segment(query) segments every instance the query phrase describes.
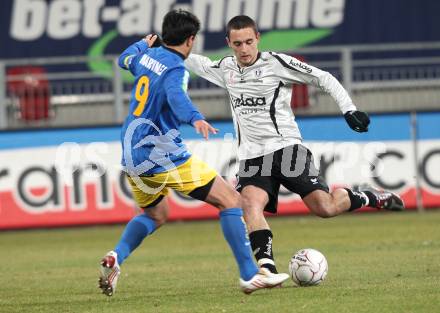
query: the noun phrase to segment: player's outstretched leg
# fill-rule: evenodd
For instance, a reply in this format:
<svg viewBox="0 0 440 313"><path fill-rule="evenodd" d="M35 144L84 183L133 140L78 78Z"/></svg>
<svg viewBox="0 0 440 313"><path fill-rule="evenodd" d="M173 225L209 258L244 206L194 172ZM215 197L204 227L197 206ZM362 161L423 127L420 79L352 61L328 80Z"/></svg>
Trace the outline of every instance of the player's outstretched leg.
<svg viewBox="0 0 440 313"><path fill-rule="evenodd" d="M380 190L369 185L362 185L357 188L357 192L362 192L368 196L369 202L368 206L373 207L378 209L382 209L392 211L401 211L405 210L405 206L403 201L400 196L392 192L384 190Z"/></svg>

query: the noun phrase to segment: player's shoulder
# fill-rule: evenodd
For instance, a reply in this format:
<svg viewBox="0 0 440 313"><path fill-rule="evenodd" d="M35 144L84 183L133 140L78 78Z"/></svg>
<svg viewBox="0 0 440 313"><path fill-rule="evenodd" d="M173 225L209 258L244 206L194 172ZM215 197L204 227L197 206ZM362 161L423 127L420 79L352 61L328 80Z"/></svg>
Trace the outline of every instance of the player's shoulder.
<svg viewBox="0 0 440 313"><path fill-rule="evenodd" d="M134 60L137 71L140 75L147 74L153 72L159 77L163 77L167 75L175 69L180 69L183 73L185 70L183 59L179 55L172 53L167 52L160 48L151 48L141 54L137 55L135 60Z"/></svg>
<svg viewBox="0 0 440 313"><path fill-rule="evenodd" d="M226 55L220 59L214 62L214 64L210 67L215 68L222 68L229 65L233 65L235 64L235 60L233 55Z"/></svg>
<svg viewBox="0 0 440 313"><path fill-rule="evenodd" d="M284 53L281 53L273 51L266 51L261 53L261 57L264 59L281 63L284 61L285 62L289 60L294 59L293 57Z"/></svg>
<svg viewBox="0 0 440 313"><path fill-rule="evenodd" d="M290 59L291 59L290 56L289 56L285 54L272 51L264 51L260 53L260 59L264 62L270 64L270 65L275 67L280 66L284 66L289 63Z"/></svg>
<svg viewBox="0 0 440 313"><path fill-rule="evenodd" d="M267 51L265 55L266 55L268 60L271 60L274 64L274 66L278 66L292 70L298 72L304 72L309 73L312 71L311 67L307 64L298 59L293 56L282 53L275 52L271 51Z"/></svg>

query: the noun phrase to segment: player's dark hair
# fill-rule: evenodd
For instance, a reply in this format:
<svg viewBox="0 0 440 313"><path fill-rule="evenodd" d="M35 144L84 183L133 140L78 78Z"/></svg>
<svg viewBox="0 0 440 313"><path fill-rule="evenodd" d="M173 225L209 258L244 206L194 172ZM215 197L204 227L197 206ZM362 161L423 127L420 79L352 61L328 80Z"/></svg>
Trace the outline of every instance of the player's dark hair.
<svg viewBox="0 0 440 313"><path fill-rule="evenodd" d="M163 19L162 28L162 39L164 43L168 45L175 46L179 45L185 42L185 40L192 36L196 35L200 29L200 22L198 18L190 12L179 9L180 10L173 10L167 13Z"/></svg>
<svg viewBox="0 0 440 313"><path fill-rule="evenodd" d="M258 32L257 25L255 21L251 18L249 16L243 15L239 15L234 17L228 22L227 27L227 37L229 38L231 29L232 30L237 30L250 27L251 29L252 27L256 35Z"/></svg>

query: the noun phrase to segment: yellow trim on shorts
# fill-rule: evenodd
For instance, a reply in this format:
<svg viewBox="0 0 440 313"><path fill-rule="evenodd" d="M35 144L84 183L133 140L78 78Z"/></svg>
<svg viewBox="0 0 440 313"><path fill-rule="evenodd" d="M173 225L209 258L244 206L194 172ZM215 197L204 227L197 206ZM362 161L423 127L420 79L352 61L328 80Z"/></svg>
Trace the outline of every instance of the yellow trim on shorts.
<svg viewBox="0 0 440 313"><path fill-rule="evenodd" d="M155 174L151 176L127 177L132 190L133 199L140 208L146 207L162 196L167 196L169 192L169 188L176 190L187 195L196 189L206 185L217 176L217 172L206 163L195 156L191 156L187 161L170 171Z"/></svg>

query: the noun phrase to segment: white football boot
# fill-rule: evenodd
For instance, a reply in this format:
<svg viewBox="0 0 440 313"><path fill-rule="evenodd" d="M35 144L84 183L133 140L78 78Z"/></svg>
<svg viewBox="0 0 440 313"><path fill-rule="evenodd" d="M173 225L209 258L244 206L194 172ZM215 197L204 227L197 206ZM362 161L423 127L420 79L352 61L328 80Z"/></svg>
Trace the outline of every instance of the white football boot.
<svg viewBox="0 0 440 313"><path fill-rule="evenodd" d="M99 287L105 295L109 296L113 295L116 289L118 278L120 274L120 267L117 260L117 254L113 251L109 251L100 262L100 270L101 274L99 280Z"/></svg>
<svg viewBox="0 0 440 313"><path fill-rule="evenodd" d="M250 280L246 281L240 278L239 284L242 291L246 294L250 294L255 291L260 289L276 287L280 285L289 278L289 275L284 273L275 274L270 272L267 268L260 268L258 273L253 276Z"/></svg>

